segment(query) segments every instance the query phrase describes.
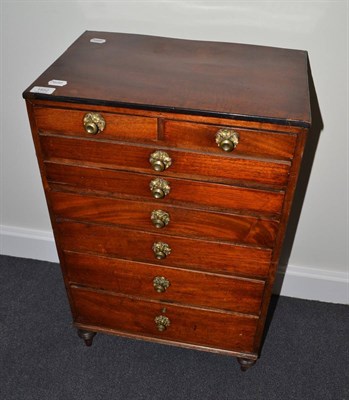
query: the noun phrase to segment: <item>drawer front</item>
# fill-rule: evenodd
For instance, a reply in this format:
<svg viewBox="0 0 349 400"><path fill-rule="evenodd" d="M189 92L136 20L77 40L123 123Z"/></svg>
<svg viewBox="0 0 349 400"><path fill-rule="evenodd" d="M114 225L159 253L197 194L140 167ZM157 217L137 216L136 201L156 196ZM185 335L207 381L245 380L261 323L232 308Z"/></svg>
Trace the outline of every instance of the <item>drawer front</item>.
<svg viewBox="0 0 349 400"><path fill-rule="evenodd" d="M244 154L275 159L292 159L294 153L296 142L296 135L279 133L273 132L257 131L232 127L233 130L239 134L239 143L233 151L234 154L240 155ZM219 129L224 128L224 126L211 125L169 120L164 121L164 129L163 140L167 145L182 148L209 152L218 154L225 153L218 146L215 140L215 136Z"/></svg>
<svg viewBox="0 0 349 400"><path fill-rule="evenodd" d="M104 130L92 136L97 139L114 139L132 141L136 141L140 139L147 141L153 141L157 140L157 118L138 116L131 116L127 115L102 112L101 114L105 121L105 126ZM84 128L83 120L88 111L83 111L67 109L34 107L34 113L37 127L40 132L51 132L63 135L86 137L90 138L91 134L87 133Z"/></svg>
<svg viewBox="0 0 349 400"><path fill-rule="evenodd" d="M147 297L166 302L173 302L251 314L259 315L260 308L264 287L264 281L222 276L192 271L181 270L149 264L137 263L125 260L118 260L106 257L100 257L84 254L66 252L64 256L68 279L70 283L85 285L94 288L141 297Z"/></svg>
<svg viewBox="0 0 349 400"><path fill-rule="evenodd" d="M165 177L170 186L170 192L164 199L157 199L159 206L165 204L192 205L196 207L212 207L220 209L254 212L276 215L281 213L284 191L269 191L258 189L241 188L241 187L171 178ZM139 196L148 200L154 200L149 185L156 176L143 174L114 171L52 163L46 163L45 167L48 181L52 184L59 184L81 190L106 192L110 194L117 195Z"/></svg>
<svg viewBox="0 0 349 400"><path fill-rule="evenodd" d="M288 181L289 162L283 161L273 163L249 158L240 158L233 154L226 156L184 152L171 149L166 151L172 161L171 165L160 175L171 175L189 177L197 176L205 180L225 179L231 181L238 181L280 186L285 186ZM72 162L87 165L96 165L111 168L152 173L153 169L149 161L150 155L156 150L150 148L91 140L84 140L72 138L65 138L54 136L41 136L41 144L45 160Z"/></svg>
<svg viewBox="0 0 349 400"><path fill-rule="evenodd" d="M148 337L152 337L161 339L234 351L252 352L258 318L250 316L239 315L228 313L201 310L158 302L142 301L124 296L108 294L75 287L70 288L75 311L75 323L99 327ZM169 326L160 332L154 318L164 315L169 321Z"/></svg>
<svg viewBox="0 0 349 400"><path fill-rule="evenodd" d="M51 191L49 195L52 208L56 218L67 219L127 227L158 233L162 232L166 234L192 237L197 238L229 241L239 243L254 244L269 248L273 247L279 223L276 221L247 216L197 210L162 204L160 210L158 202L145 202L112 198L82 195L74 193L57 192ZM154 226L158 221L158 210L166 213L160 220L164 225L161 229ZM153 223L151 218L153 215Z"/></svg>
<svg viewBox="0 0 349 400"><path fill-rule="evenodd" d="M270 249L233 245L228 243L212 242L164 235L106 226L64 221L56 223L56 229L59 236L59 242L64 250L80 252L90 252L143 262L171 266L231 274L237 273L245 275L266 276L268 271L272 252ZM167 243L171 250L167 258L157 259L153 250L153 245L158 242Z"/></svg>

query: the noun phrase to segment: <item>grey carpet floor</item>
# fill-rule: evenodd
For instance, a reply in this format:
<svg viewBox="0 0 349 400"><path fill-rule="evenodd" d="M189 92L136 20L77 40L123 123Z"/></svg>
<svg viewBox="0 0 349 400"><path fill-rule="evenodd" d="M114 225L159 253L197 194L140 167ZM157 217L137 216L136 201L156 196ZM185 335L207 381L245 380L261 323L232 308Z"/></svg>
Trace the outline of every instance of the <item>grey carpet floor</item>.
<svg viewBox="0 0 349 400"><path fill-rule="evenodd" d="M281 297L272 299L274 311L264 345L261 358L254 367L244 373L240 372L237 362L231 357L97 334L92 348L86 348L71 325L70 313L58 264L4 256L0 256L0 400L59 400L113 400L155 400L208 399L271 400L306 399L317 400L349 400L349 306L339 305Z"/></svg>

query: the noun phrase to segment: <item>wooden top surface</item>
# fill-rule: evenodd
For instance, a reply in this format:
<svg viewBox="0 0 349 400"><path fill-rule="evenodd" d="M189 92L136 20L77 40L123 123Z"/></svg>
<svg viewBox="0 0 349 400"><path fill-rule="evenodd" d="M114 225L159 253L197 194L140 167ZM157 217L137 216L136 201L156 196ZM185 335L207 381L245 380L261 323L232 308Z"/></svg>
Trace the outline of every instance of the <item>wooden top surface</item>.
<svg viewBox="0 0 349 400"><path fill-rule="evenodd" d="M303 51L249 45L176 39L130 34L86 31L23 93L23 98L86 103L90 104L149 109L150 110L185 113L267 122L308 127L311 121L308 84L307 52ZM29 92L34 86L51 87L48 82L54 79L67 81L66 86L58 87L51 95ZM93 43L89 41L94 38L105 39L105 43Z"/></svg>

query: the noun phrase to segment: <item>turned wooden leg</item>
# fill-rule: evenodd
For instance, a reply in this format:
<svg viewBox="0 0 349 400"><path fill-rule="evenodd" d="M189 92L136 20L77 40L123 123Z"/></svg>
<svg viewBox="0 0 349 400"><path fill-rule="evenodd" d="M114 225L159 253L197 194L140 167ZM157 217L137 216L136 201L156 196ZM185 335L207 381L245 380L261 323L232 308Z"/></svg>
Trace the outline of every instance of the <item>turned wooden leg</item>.
<svg viewBox="0 0 349 400"><path fill-rule="evenodd" d="M86 346L90 347L92 345L93 339L96 334L96 332L92 332L80 329L78 329L78 336L82 339L83 339L86 345Z"/></svg>
<svg viewBox="0 0 349 400"><path fill-rule="evenodd" d="M257 360L255 360L244 358L238 358L237 361L239 362L241 371L245 371L255 364Z"/></svg>

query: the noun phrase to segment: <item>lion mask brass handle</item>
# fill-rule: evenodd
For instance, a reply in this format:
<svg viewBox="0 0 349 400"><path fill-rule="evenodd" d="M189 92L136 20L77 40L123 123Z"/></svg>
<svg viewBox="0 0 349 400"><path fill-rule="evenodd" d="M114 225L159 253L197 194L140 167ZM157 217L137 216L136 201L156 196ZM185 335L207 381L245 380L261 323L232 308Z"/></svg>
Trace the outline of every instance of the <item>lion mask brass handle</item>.
<svg viewBox="0 0 349 400"><path fill-rule="evenodd" d="M156 276L153 280L153 285L156 292L161 293L165 292L169 287L170 285L170 281L164 277L162 276Z"/></svg>
<svg viewBox="0 0 349 400"><path fill-rule="evenodd" d="M166 212L161 210L153 210L151 214L151 220L153 224L156 228L162 228L168 225L170 221L170 217L169 213Z"/></svg>
<svg viewBox="0 0 349 400"><path fill-rule="evenodd" d="M85 114L83 121L84 128L86 132L92 135L94 135L104 130L106 125L105 121L102 115L98 113L94 113L93 112Z"/></svg>
<svg viewBox="0 0 349 400"><path fill-rule="evenodd" d="M170 187L169 183L165 180L160 178L156 178L151 181L149 185L151 191L154 198L159 199L163 198L170 193Z"/></svg>
<svg viewBox="0 0 349 400"><path fill-rule="evenodd" d="M226 152L230 152L234 150L237 146L239 142L239 134L235 131L232 129L224 128L217 131L215 139L217 144L222 150Z"/></svg>
<svg viewBox="0 0 349 400"><path fill-rule="evenodd" d="M161 172L170 167L172 163L172 161L170 157L166 152L162 151L154 151L150 156L149 161L155 171L160 172Z"/></svg>
<svg viewBox="0 0 349 400"><path fill-rule="evenodd" d="M157 329L161 332L165 331L170 325L170 321L169 318L163 315L158 315L160 316L155 317L155 319L154 319Z"/></svg>
<svg viewBox="0 0 349 400"><path fill-rule="evenodd" d="M155 242L152 247L152 249L156 258L159 259L163 259L167 257L171 253L171 249L169 245L167 243L161 242Z"/></svg>

